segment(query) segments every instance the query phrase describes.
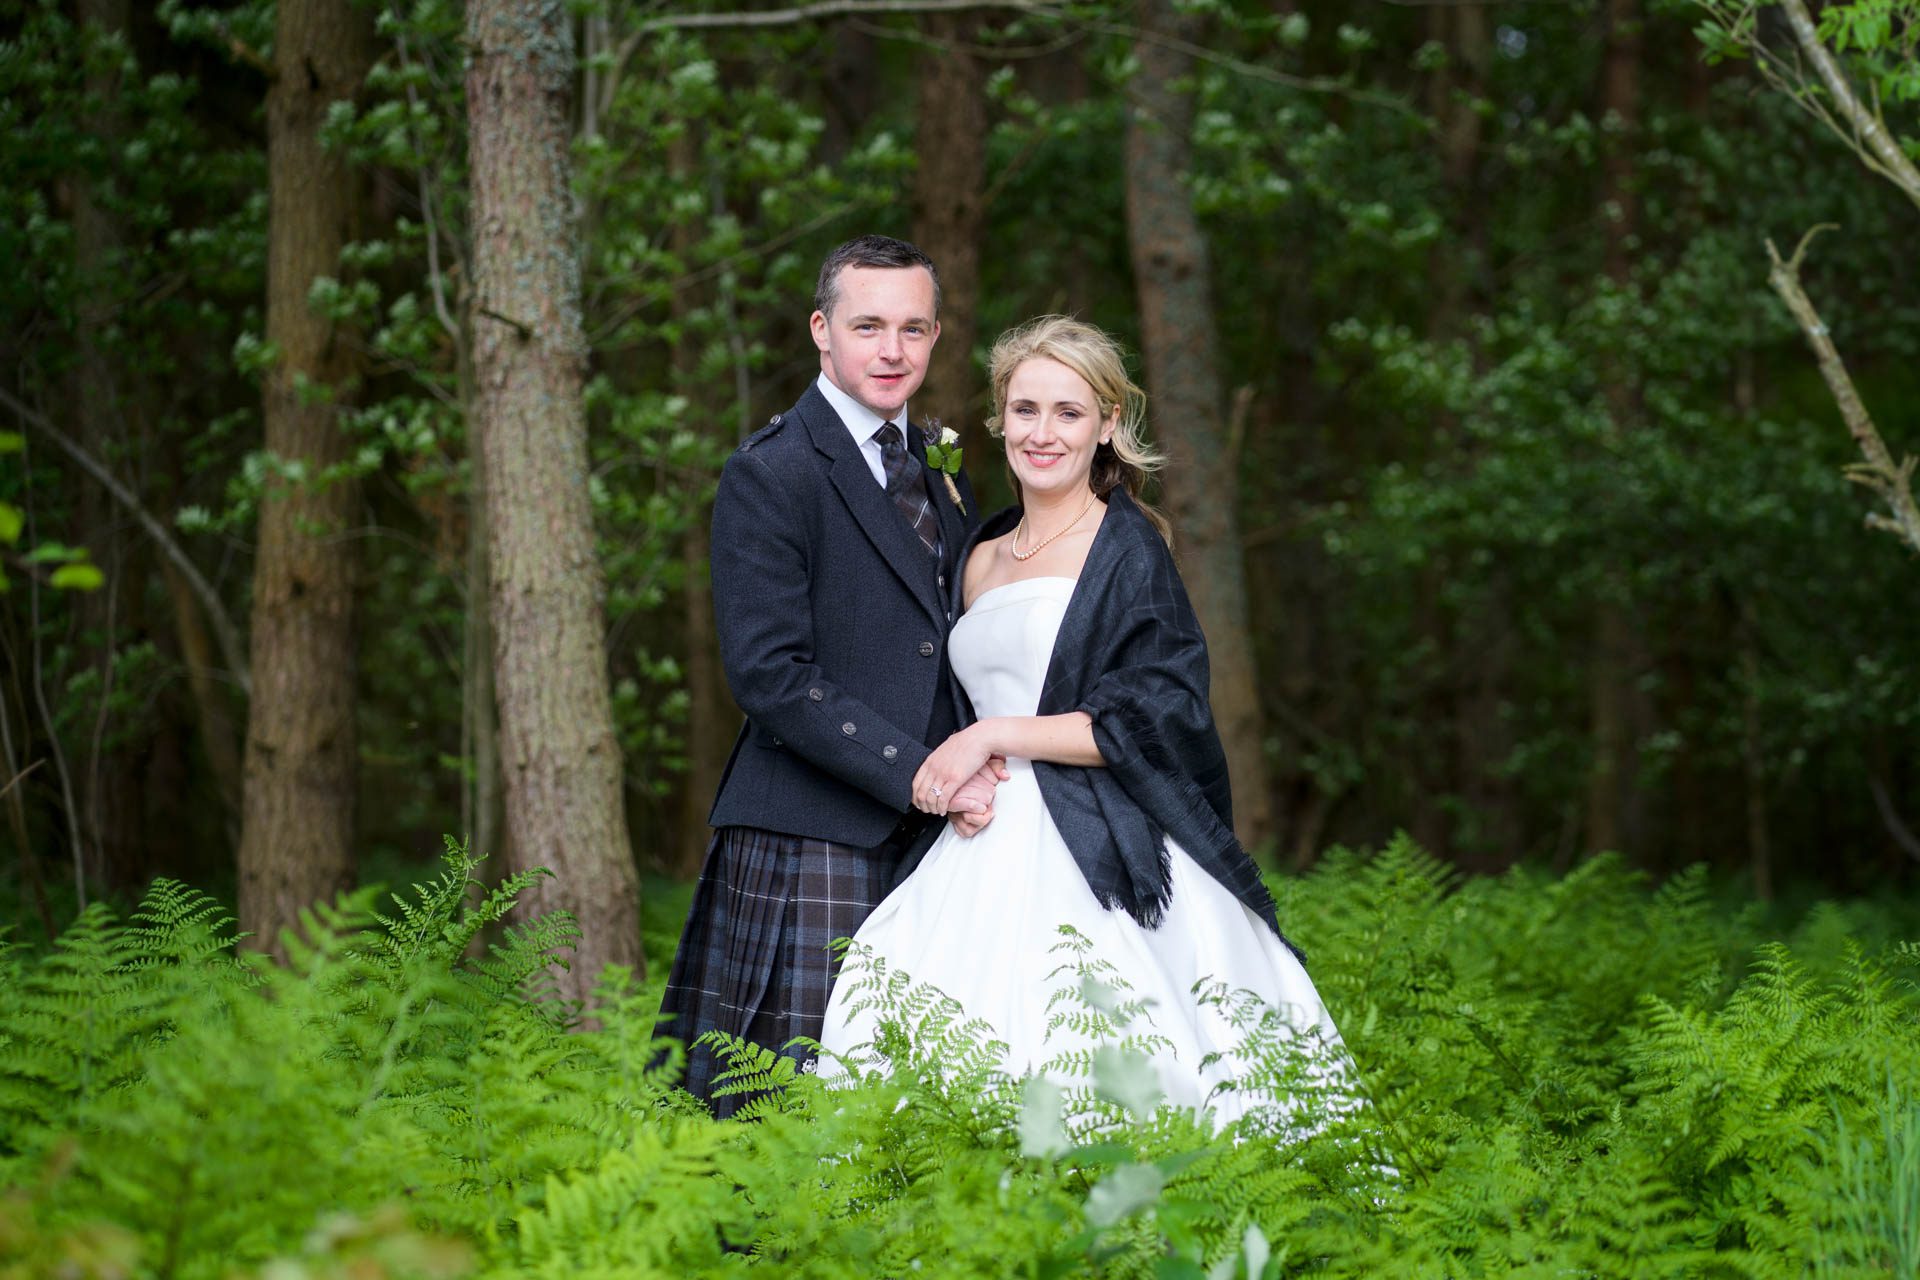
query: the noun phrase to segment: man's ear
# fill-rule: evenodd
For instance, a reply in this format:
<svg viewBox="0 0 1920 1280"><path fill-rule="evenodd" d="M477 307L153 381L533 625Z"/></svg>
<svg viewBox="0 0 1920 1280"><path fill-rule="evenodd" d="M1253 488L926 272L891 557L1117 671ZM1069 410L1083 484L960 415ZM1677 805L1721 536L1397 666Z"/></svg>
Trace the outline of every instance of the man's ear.
<svg viewBox="0 0 1920 1280"><path fill-rule="evenodd" d="M829 349L830 322L823 312L815 309L810 318L810 330L818 351L825 354Z"/></svg>

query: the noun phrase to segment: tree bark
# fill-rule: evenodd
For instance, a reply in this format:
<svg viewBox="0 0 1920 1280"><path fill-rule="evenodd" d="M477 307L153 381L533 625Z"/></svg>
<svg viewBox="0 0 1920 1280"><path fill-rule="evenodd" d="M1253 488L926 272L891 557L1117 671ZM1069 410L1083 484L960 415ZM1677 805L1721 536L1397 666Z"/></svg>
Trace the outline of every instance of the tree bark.
<svg viewBox="0 0 1920 1280"><path fill-rule="evenodd" d="M265 447L275 459L304 468L304 479L274 485L262 496L252 593L251 697L245 753L239 869L241 926L262 946L279 953L279 931L296 923L300 909L347 888L353 878L357 767L355 715L355 544L341 535L359 519L359 484L323 474L349 454L338 420L359 369L346 337L307 301L315 279L339 273L341 246L355 234L357 179L345 157L324 149L319 131L332 104L355 97L374 58L370 14L352 0L281 0L276 17L275 77L267 99L269 215L267 337L280 354L267 376L264 395Z"/></svg>
<svg viewBox="0 0 1920 1280"><path fill-rule="evenodd" d="M1614 565L1596 605L1589 686L1591 759L1587 781L1585 849L1591 853L1622 848L1625 834L1624 811L1632 764L1630 667L1633 645L1624 567ZM1601 114L1607 130L1614 134L1604 154L1600 202L1604 244L1603 272L1621 291L1632 288L1632 254L1639 223L1639 205L1634 183L1635 142L1639 124L1642 50L1642 18L1638 0L1605 0L1608 31L1601 75ZM1615 434L1627 432L1638 414L1635 372L1616 359L1604 375Z"/></svg>
<svg viewBox="0 0 1920 1280"><path fill-rule="evenodd" d="M964 47L975 26L965 14L941 14L926 18L923 33L937 44L919 55L916 147L918 163L912 196L914 241L936 264L942 285L941 334L930 360L927 379L917 398L915 418L923 423L935 421L960 433L964 455L977 466L989 455L989 438L976 403L978 391L973 365L985 214L987 109L985 64Z"/></svg>
<svg viewBox="0 0 1920 1280"><path fill-rule="evenodd" d="M569 96L576 67L569 10L555 0L471 0L466 15L471 203L473 224L475 420L485 477L495 669L506 825L514 864L555 872L524 899L533 911L570 910L583 934L562 994L584 1000L603 967L614 962L644 970L638 927L638 888L621 793L622 762L613 730L600 579L588 489L587 427L583 395L586 362L575 202L571 185Z"/></svg>
<svg viewBox="0 0 1920 1280"><path fill-rule="evenodd" d="M1188 590L1208 639L1212 669L1211 698L1226 753L1234 795L1236 832L1249 848L1264 843L1271 834L1271 805L1263 751L1263 721L1248 613L1239 529L1237 460L1227 443L1208 248L1186 188L1192 148L1193 100L1179 84L1193 73L1193 58L1157 36L1196 44L1199 20L1167 0L1138 0L1135 60L1125 158L1127 219L1152 417L1169 461L1161 481Z"/></svg>
<svg viewBox="0 0 1920 1280"><path fill-rule="evenodd" d="M99 708L89 725L89 740L78 747L84 862L90 883L120 892L138 891L151 873L139 775L147 744L109 722L120 641L137 639L142 620L145 548L118 533L112 496L89 476L80 480L77 539L107 576L104 586L75 600L85 661L97 672ZM112 174L87 175L76 184L73 225L77 293L76 364L73 381L76 432L83 448L104 461L129 454L127 419L136 402L108 348L125 268L121 258L126 235L111 198ZM122 62L96 56L88 61L89 130L109 142L124 137L125 122L120 110ZM98 39L128 38L128 0L79 0L77 17Z"/></svg>
<svg viewBox="0 0 1920 1280"><path fill-rule="evenodd" d="M740 719L728 692L720 662L710 583L710 502L704 498L704 480L695 483L695 498L682 546L684 572L682 597L688 715L686 743L688 767L684 779L672 873L681 880L695 879L702 869L710 836L707 821ZM696 428L719 440L733 440L740 432L748 406L736 402L729 414L712 394L713 381L700 376L703 345L696 337L699 298L691 287L675 291L672 305L681 333L670 358L676 391L689 399ZM691 124L669 146L669 161L682 183L691 187L702 182L699 138ZM683 270L689 270L699 241L696 227L690 219L675 224L670 239ZM721 190L710 190L707 217L718 216Z"/></svg>

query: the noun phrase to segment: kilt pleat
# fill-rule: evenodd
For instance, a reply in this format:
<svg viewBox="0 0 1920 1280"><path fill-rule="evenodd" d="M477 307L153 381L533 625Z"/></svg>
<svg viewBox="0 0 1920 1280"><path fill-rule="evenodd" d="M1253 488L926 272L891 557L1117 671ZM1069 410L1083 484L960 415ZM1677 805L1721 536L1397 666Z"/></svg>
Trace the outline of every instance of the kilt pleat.
<svg viewBox="0 0 1920 1280"><path fill-rule="evenodd" d="M904 845L896 839L870 850L740 826L715 831L674 962L662 1006L663 1030L688 1045L686 1088L724 1118L746 1101L740 1096L712 1098L714 1078L724 1066L711 1047L694 1041L715 1029L776 1050L804 1065L814 1057L810 1046L789 1044L797 1037L818 1039L835 974L832 942L853 934L897 880Z"/></svg>

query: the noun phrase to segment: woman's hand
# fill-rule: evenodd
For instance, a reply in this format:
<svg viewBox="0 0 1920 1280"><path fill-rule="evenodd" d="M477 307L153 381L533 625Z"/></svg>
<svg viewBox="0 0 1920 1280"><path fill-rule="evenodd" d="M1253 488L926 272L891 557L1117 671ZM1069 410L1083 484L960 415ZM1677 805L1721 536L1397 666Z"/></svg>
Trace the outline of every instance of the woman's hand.
<svg viewBox="0 0 1920 1280"><path fill-rule="evenodd" d="M917 772L912 787L913 802L916 808L929 814L946 815L962 786L974 778L996 753L981 722L955 733L931 753Z"/></svg>

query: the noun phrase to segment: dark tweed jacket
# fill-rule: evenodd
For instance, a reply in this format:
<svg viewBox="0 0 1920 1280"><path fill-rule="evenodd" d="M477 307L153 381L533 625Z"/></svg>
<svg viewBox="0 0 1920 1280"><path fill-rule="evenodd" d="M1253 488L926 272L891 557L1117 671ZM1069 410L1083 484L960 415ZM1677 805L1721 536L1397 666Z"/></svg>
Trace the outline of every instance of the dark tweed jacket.
<svg viewBox="0 0 1920 1280"><path fill-rule="evenodd" d="M1167 546L1133 500L1117 489L1082 569L1055 642L1037 711L1041 716L1086 711L1107 767L1088 768L1036 762L1033 769L1049 813L1101 904L1127 912L1148 928L1159 924L1171 899L1168 836L1279 935L1272 898L1232 829L1231 796L1226 761L1209 705L1209 667L1205 639ZM987 520L974 541L1001 535L1014 526L1019 511L1012 508Z"/></svg>
<svg viewBox="0 0 1920 1280"><path fill-rule="evenodd" d="M723 663L733 696L747 716L710 813L710 825L749 827L872 848L888 837L911 806L911 780L930 750L969 718L947 670L946 646L954 609L947 597L957 556L978 516L964 473L957 480L968 513L955 506L938 474L926 467L918 428L907 431L909 446L927 472L946 554L937 565L872 475L845 425L814 385L797 404L743 444L725 465L715 501L711 552L713 600Z"/></svg>

